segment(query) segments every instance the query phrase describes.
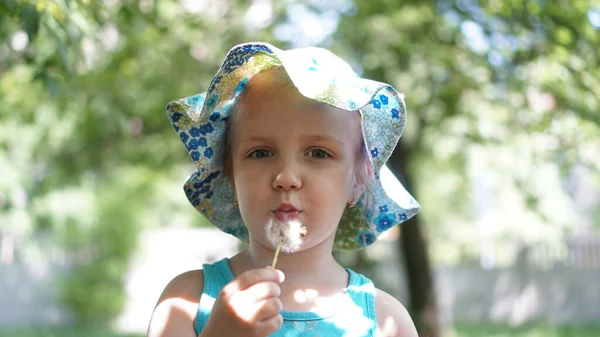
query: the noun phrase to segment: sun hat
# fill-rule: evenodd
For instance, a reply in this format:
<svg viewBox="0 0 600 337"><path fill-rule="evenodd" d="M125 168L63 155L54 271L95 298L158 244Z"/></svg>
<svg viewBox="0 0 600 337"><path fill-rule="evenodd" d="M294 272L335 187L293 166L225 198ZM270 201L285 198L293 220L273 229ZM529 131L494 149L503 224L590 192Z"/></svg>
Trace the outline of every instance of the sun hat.
<svg viewBox="0 0 600 337"><path fill-rule="evenodd" d="M191 204L219 229L248 243L248 231L235 204L235 195L223 171L223 157L226 147L227 124L236 98L243 90L253 75L273 67L282 67L300 93L306 97L351 112L360 111L363 136L373 170L373 179L367 183L368 193L363 193L354 207L346 207L338 227L334 243L334 249L358 249L372 244L382 232L407 220L419 211L420 205L391 174L384 174L387 180L382 182L382 172L389 172L384 164L390 156L403 132L406 121L406 110L403 95L387 84L359 77L345 61L324 48L310 47L282 50L268 43L255 42L237 45L228 52L220 68L211 81L207 92L175 100L167 104L167 115L197 168L184 184L184 191Z"/></svg>

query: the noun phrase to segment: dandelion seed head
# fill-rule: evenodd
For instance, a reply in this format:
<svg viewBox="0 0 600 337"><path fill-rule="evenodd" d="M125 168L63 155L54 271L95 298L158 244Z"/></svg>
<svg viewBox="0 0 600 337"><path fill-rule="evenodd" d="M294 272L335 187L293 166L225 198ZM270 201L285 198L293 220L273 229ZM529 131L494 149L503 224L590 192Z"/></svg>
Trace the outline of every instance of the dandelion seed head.
<svg viewBox="0 0 600 337"><path fill-rule="evenodd" d="M281 244L280 250L285 253L291 253L299 250L303 242L306 235L306 229L299 220L296 219L282 222L273 217L268 222L266 226L267 240L275 247Z"/></svg>

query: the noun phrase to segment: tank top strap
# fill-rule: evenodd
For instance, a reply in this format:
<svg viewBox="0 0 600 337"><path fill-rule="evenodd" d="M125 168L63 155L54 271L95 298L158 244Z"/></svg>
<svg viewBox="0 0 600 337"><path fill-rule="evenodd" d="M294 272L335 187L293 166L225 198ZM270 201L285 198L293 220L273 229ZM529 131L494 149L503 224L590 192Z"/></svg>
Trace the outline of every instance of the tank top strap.
<svg viewBox="0 0 600 337"><path fill-rule="evenodd" d="M349 277L349 281L346 290L346 296L337 310L329 313L319 312L295 312L281 311L285 323L280 330L271 335L271 337L303 337L314 336L317 332L323 336L339 337L350 335L364 337L375 336L377 328L377 321L375 307L375 287L372 281L363 275L346 267ZM234 279L232 272L229 266L229 259L225 258L212 264L203 264L204 280L204 286L194 324L195 331L197 336L204 328L216 299L223 287Z"/></svg>
<svg viewBox="0 0 600 337"><path fill-rule="evenodd" d="M347 289L349 294L354 297L360 301L365 301L365 305L368 302L374 302L369 304L374 305L375 289L374 283L370 279L365 276L354 271L352 269L346 268L346 270L349 274L349 283Z"/></svg>
<svg viewBox="0 0 600 337"><path fill-rule="evenodd" d="M212 264L203 264L204 286L202 294L200 298L198 309L194 324L195 331L197 336L203 330L208 320L209 315L214 305L216 298L223 287L234 279L230 268L229 267L229 258L224 258Z"/></svg>
<svg viewBox="0 0 600 337"><path fill-rule="evenodd" d="M346 267L347 272L350 274L348 288L347 286L347 291L355 305L356 305L364 310L363 316L366 320L369 327L365 336L375 336L377 329L377 320L375 303L376 291L375 285L369 278Z"/></svg>

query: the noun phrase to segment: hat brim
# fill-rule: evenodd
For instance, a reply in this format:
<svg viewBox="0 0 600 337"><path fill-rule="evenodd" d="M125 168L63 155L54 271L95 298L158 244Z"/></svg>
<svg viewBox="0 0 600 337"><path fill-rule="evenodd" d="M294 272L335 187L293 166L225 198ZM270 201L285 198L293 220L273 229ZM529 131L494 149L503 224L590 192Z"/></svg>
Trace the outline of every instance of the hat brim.
<svg viewBox="0 0 600 337"><path fill-rule="evenodd" d="M361 117L364 142L374 174L354 208L346 208L338 227L334 244L334 249L355 249L365 247L375 242L380 234L414 216L421 209L417 202L384 166L402 134L406 121L406 110L403 95L387 84L361 78L355 74L347 63L325 49L310 47L284 51L265 43L251 43L237 46L231 49L211 83L207 92L173 101L166 106L169 119L180 137L197 168L184 185L185 194L194 207L219 229L247 242L248 233L238 208L234 206L235 195L223 172L223 159L228 121L235 98L241 93L252 76L271 67L279 66L285 69L296 88L307 98L351 112L358 111Z"/></svg>

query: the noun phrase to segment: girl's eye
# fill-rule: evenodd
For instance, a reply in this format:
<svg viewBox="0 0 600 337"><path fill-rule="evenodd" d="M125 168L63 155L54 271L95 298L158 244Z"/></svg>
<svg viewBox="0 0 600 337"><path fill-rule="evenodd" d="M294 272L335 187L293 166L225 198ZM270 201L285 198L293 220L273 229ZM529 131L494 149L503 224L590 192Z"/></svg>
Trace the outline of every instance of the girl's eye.
<svg viewBox="0 0 600 337"><path fill-rule="evenodd" d="M309 156L315 158L320 159L324 159L330 157L330 156L328 153L321 149L313 149L308 152Z"/></svg>
<svg viewBox="0 0 600 337"><path fill-rule="evenodd" d="M250 157L258 159L266 158L270 156L271 154L271 152L269 150L265 149L257 149L250 154Z"/></svg>

